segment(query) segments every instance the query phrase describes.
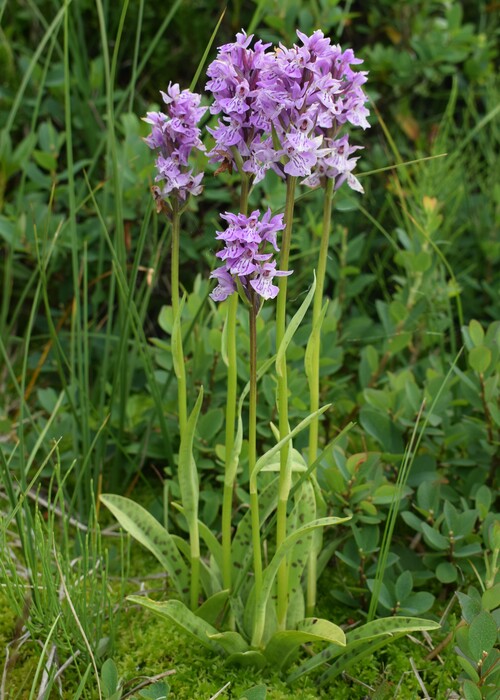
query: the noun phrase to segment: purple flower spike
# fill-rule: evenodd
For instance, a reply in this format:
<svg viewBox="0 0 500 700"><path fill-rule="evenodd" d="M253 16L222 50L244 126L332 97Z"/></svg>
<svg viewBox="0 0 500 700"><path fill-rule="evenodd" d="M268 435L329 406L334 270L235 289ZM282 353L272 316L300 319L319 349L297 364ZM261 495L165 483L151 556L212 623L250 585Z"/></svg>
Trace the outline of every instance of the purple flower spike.
<svg viewBox="0 0 500 700"><path fill-rule="evenodd" d="M266 252L266 248L269 243L278 253L277 233L285 228L283 214L272 216L270 208L262 217L259 210L255 210L248 216L226 212L220 216L229 224L226 230L217 232L216 239L225 241L226 247L215 255L225 263L211 274L211 278L216 278L219 283L210 295L214 301L222 301L239 288L243 291L250 303L261 305L257 298L264 299L274 298L278 293L278 287L272 284L273 277L287 275L292 273L276 270L276 262L272 260L273 252Z"/></svg>
<svg viewBox="0 0 500 700"><path fill-rule="evenodd" d="M154 180L160 184L155 188L156 196L165 201L171 195L181 200L185 200L188 195L197 195L201 193L203 173L194 175L188 164L189 158L193 150L206 151L200 138L201 132L197 125L207 108L198 106L202 97L185 89L181 91L178 84L169 84L167 92L160 92L167 107L167 113L157 112L149 112L143 120L152 126L151 134L144 140L149 147L159 153L156 162L157 175Z"/></svg>
<svg viewBox="0 0 500 700"><path fill-rule="evenodd" d="M328 158L336 156L335 139L346 123L366 129L369 125L367 118L369 113L365 105L367 98L361 86L366 82L366 72L353 70L361 62L350 49L343 51L319 30L309 36L297 31L300 44L289 48L281 45L273 52L259 41L250 49L253 36L238 33L236 42L220 47L217 57L209 67L207 88L215 95L211 113L220 115L217 128L208 129L215 139L215 146L208 154L211 161L222 163L220 170L240 167L258 183L271 168L281 177L293 176L304 178L303 183L313 187L325 184L325 178L336 177L336 187L346 180L351 188L361 191L361 186L352 173L356 160L352 159L340 169L330 164ZM239 155L236 164L235 149Z"/></svg>

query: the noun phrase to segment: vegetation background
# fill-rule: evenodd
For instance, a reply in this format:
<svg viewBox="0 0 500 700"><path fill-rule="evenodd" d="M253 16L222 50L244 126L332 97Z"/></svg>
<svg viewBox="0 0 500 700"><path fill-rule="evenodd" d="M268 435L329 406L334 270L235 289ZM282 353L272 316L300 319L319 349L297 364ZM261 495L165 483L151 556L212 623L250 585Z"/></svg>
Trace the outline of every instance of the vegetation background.
<svg viewBox="0 0 500 700"><path fill-rule="evenodd" d="M321 613L341 624L366 617L376 580L380 585L376 615L423 615L442 622L443 635L417 643L410 638L355 667L323 692L309 678L289 690L278 676L222 667L170 628L123 604L125 592L166 587L155 563L126 540L97 508L95 494L106 490L133 496L181 534L186 525L167 505L180 494L174 471L178 431L169 335L172 325L168 279L169 225L156 215L149 189L155 173L141 116L160 105L159 92L171 81L189 87L224 7L210 0L175 2L83 0L4 0L0 2L0 459L1 552L0 631L4 656L1 698L94 697L104 660L112 657L130 692L144 675L152 678L170 669L173 698L210 697L229 680L235 699L252 684L263 683L273 697L486 698L489 683L476 676L480 660L474 643L453 636L484 613L498 624L498 512L500 331L499 22L496 2L420 0L229 2L207 60L242 27L268 42L292 45L297 27L307 34L318 28L366 61L372 128L363 134L360 167L365 196L340 190L335 198L326 294L331 299L324 327L321 398L334 404L323 424L325 442L351 421L357 422L320 466L318 476L329 511L354 514L351 522L329 534L321 587ZM223 313L207 300L219 211L237 209L238 189L228 174L216 175L205 175L205 192L183 217L182 282L188 295L183 321L190 388L205 385L206 396L196 442L202 485L202 519L216 533L220 531L224 378L221 348ZM298 306L309 285L321 228L321 193L304 192L297 206L290 298ZM304 324L290 348L291 419L299 420L308 412L302 354L311 328ZM259 444L270 445L275 388L272 376L264 378L259 414ZM285 197L279 182L271 178L254 189L252 204L280 209ZM265 359L273 345L272 330L264 311L259 330L259 354ZM242 319L238 372L242 386L248 379L247 332ZM413 434L418 441L412 461L402 459ZM385 523L399 511L394 531L384 538ZM478 637L489 646L491 635L485 622ZM194 89L204 91L203 70ZM431 651L444 639L441 657ZM248 500L244 482L238 498Z"/></svg>

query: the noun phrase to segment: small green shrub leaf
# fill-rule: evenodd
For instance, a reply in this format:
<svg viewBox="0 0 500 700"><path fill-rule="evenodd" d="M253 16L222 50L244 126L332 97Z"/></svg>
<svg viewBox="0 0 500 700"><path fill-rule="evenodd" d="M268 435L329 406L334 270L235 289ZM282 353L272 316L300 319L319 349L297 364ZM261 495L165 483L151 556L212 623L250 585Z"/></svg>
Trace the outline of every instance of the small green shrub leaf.
<svg viewBox="0 0 500 700"><path fill-rule="evenodd" d="M469 677L471 679L476 683L478 683L480 679L478 674L474 667L469 660L458 654L456 658L462 668Z"/></svg>
<svg viewBox="0 0 500 700"><path fill-rule="evenodd" d="M146 688L139 691L139 697L144 698L148 700L167 700L170 691L170 687L165 681L160 681L151 685Z"/></svg>
<svg viewBox="0 0 500 700"><path fill-rule="evenodd" d="M468 679L463 682L463 689L465 700L482 700L482 695L481 691L475 683Z"/></svg>
<svg viewBox="0 0 500 700"><path fill-rule="evenodd" d="M498 583L490 589L485 590L482 596L482 604L485 610L490 611L500 607L500 583Z"/></svg>
<svg viewBox="0 0 500 700"><path fill-rule="evenodd" d="M246 691L244 693L238 700L266 700L267 694L267 690L266 686L261 684L261 685L254 686Z"/></svg>
<svg viewBox="0 0 500 700"><path fill-rule="evenodd" d="M439 581L443 583L450 583L456 581L458 573L456 567L450 562L441 562L436 569L436 576Z"/></svg>
<svg viewBox="0 0 500 700"><path fill-rule="evenodd" d="M493 648L496 642L498 633L497 626L493 617L490 613L484 610L479 613L470 623L468 641L471 652L475 661L481 660L484 653L489 653Z"/></svg>
<svg viewBox="0 0 500 700"><path fill-rule="evenodd" d="M449 540L440 533L435 529L426 523L422 523L422 530L425 539L432 548L442 551L446 551L449 547Z"/></svg>
<svg viewBox="0 0 500 700"><path fill-rule="evenodd" d="M470 337L473 344L477 347L482 345L484 338L484 331L481 325L477 320L473 319L469 324L468 328Z"/></svg>
<svg viewBox="0 0 500 700"><path fill-rule="evenodd" d="M468 358L469 364L471 368L475 371L479 373L484 373L488 368L491 362L492 357L491 350L485 346L479 346L473 348L470 352Z"/></svg>

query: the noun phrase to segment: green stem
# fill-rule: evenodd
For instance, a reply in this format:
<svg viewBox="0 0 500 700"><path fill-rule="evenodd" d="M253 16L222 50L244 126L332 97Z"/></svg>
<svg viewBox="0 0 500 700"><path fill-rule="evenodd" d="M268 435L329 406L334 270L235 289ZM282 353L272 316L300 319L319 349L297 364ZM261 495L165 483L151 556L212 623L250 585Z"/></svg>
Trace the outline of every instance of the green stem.
<svg viewBox="0 0 500 700"><path fill-rule="evenodd" d="M171 295L173 319L175 328L175 321L178 316L180 307L179 282L179 259L180 237L180 219L179 204L177 199L173 198L172 205L172 229L171 252ZM187 396L186 379L182 338L182 331L181 320L179 317L179 322L177 328L177 344L179 351L179 355L177 367L178 407L179 428L181 435L185 429L187 421Z"/></svg>
<svg viewBox="0 0 500 700"><path fill-rule="evenodd" d="M277 548L282 544L286 537L287 502L291 484L291 472L288 458L290 446L288 441L281 450L280 455L279 494L278 496L277 517L276 544ZM285 228L282 239L280 265L280 270L287 271L290 251L296 181L296 177L288 177L285 208ZM278 403L280 440L285 438L289 431L288 414L288 398L287 365L285 356L278 378ZM288 604L288 565L285 557L280 566L277 576L277 612L279 628L284 629L286 625L286 619ZM287 276L280 277L276 313L276 346L278 350L284 338L286 327Z"/></svg>
<svg viewBox="0 0 500 700"><path fill-rule="evenodd" d="M257 314L255 306L255 299L252 298L249 311L250 343L250 381L249 404L248 451L249 482L253 555L254 559L255 593L255 600L259 600L262 586L262 558L260 536L260 528L259 507L257 483L257 476L255 472L256 456L257 397L257 343L256 322Z"/></svg>
<svg viewBox="0 0 500 700"><path fill-rule="evenodd" d="M232 589L232 557L231 552L233 496L235 475L231 463L232 452L234 445L236 418L237 392L237 354L236 337L238 302L238 294L231 295L228 301L228 307L226 323L227 353L227 384L225 426L225 473L222 510L222 532L223 584L226 589ZM248 207L248 199L250 182L248 177L242 175L240 199L240 213L246 214Z"/></svg>
<svg viewBox="0 0 500 700"><path fill-rule="evenodd" d="M222 510L222 538L223 560L223 584L225 589L232 589L232 560L231 553L233 494L234 484L234 471L231 464L231 460L234 444L237 392L237 366L236 333L238 302L238 296L235 292L229 297L226 323L227 347L227 358L228 362L227 373L226 413L225 436L225 473Z"/></svg>
<svg viewBox="0 0 500 700"><path fill-rule="evenodd" d="M309 379L310 405L310 413L313 413L319 409L320 395L320 355L321 333L320 322L323 300L323 294L330 236L334 178L328 178L325 190L322 229L322 235L316 273L316 285L313 303L311 347L312 345L311 368ZM313 616L316 602L316 589L317 571L316 552L314 548L310 552L308 562L306 608L306 616ZM309 430L309 448L308 459L310 465L316 460L318 451L319 417L311 422Z"/></svg>

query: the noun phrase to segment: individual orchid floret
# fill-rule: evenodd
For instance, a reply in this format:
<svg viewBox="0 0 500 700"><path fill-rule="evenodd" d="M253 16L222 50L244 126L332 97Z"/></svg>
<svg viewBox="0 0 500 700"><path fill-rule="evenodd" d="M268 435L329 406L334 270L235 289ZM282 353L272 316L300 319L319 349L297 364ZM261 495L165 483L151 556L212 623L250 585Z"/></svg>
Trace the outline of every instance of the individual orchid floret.
<svg viewBox="0 0 500 700"><path fill-rule="evenodd" d="M218 280L218 284L210 295L214 301L222 301L235 291L244 294L247 301L259 307L263 299L274 298L278 292L278 287L272 283L275 276L290 274L276 269L276 262L272 259L275 252L280 252L277 243L277 233L284 229L283 214L272 216L270 208L262 217L259 210L253 211L249 216L227 212L220 216L228 223L226 230L216 232L216 239L225 241L225 248L215 255L225 263L212 273L210 277ZM274 249L269 253L266 249L269 245Z"/></svg>
<svg viewBox="0 0 500 700"><path fill-rule="evenodd" d="M250 284L260 297L265 299L276 298L280 288L272 283L274 277L281 276L286 276L292 274L292 271L281 271L276 269L276 261L265 262L257 267L255 272L255 276L250 280Z"/></svg>
<svg viewBox="0 0 500 700"><path fill-rule="evenodd" d="M157 173L155 180L158 184L154 189L155 198L165 201L172 196L184 201L188 194L197 195L201 193L203 173L194 174L189 165L189 159L193 150L206 151L200 137L201 131L198 124L207 108L200 106L201 96L186 90L181 91L178 84L170 84L166 92L160 92L167 107L166 114L161 112L149 112L143 120L151 126L151 134L144 140L150 148L157 151L156 167Z"/></svg>

